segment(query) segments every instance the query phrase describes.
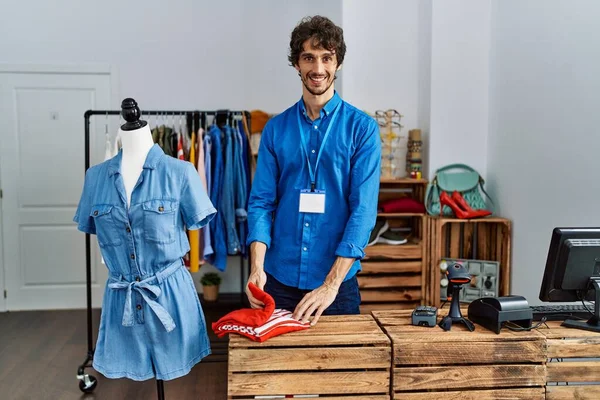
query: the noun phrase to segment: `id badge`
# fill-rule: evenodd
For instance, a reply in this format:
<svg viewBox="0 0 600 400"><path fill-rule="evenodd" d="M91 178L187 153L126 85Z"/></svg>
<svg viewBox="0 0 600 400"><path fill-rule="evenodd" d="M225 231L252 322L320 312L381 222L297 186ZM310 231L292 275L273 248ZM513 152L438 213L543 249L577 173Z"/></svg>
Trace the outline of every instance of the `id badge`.
<svg viewBox="0 0 600 400"><path fill-rule="evenodd" d="M307 189L303 189L305 190L301 190L300 197L300 202L299 211L307 213L325 213L325 190L316 190L313 192Z"/></svg>

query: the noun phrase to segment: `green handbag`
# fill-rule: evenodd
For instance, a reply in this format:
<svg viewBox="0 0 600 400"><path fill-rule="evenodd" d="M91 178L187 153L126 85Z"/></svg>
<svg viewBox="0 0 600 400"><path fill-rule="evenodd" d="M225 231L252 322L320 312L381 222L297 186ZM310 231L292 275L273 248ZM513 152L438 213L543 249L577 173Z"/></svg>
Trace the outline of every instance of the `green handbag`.
<svg viewBox="0 0 600 400"><path fill-rule="evenodd" d="M427 187L425 199L425 205L427 210L430 215L440 216L440 194L444 191L451 195L454 191L458 191L469 205L474 209L484 209L492 211L493 203L491 199L484 189L484 180L477 171L465 164L450 164L437 170L432 180ZM444 205L442 216L454 216L453 211L448 207ZM488 206L481 192L489 199L491 205ZM448 172L451 170L455 172Z"/></svg>

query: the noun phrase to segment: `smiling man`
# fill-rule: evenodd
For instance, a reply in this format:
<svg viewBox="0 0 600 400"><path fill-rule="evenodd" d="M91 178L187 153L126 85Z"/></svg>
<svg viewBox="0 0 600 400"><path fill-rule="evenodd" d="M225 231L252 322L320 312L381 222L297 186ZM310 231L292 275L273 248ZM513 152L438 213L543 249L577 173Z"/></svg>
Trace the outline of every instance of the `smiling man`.
<svg viewBox="0 0 600 400"><path fill-rule="evenodd" d="M321 315L358 314L361 300L356 275L360 270L360 260L376 220L380 170L381 144L378 125L374 119L341 99L334 87L337 72L341 67L346 51L342 29L325 17L315 16L302 20L291 33L289 62L297 71L302 83L302 98L287 110L268 121L262 132L257 167L250 196L248 213L249 231L247 239L251 254L251 272L249 280L272 296L277 307L293 311L296 318L307 322L313 314L312 325L316 324ZM252 308L263 306L246 288Z"/></svg>

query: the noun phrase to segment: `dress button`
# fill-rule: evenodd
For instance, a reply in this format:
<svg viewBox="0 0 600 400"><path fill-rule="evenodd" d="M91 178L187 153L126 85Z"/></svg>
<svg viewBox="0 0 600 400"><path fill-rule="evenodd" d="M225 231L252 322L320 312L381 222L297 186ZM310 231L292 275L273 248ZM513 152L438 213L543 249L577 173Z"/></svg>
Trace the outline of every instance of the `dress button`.
<svg viewBox="0 0 600 400"><path fill-rule="evenodd" d="M93 215L96 216L98 215L98 211L94 211Z"/></svg>
<svg viewBox="0 0 600 400"><path fill-rule="evenodd" d="M131 259L135 259L135 254L131 253L133 254L130 255Z"/></svg>
<svg viewBox="0 0 600 400"><path fill-rule="evenodd" d="M141 310L141 308L142 308L140 304L139 304L135 307L139 310Z"/></svg>
<svg viewBox="0 0 600 400"><path fill-rule="evenodd" d="M163 212L164 211L164 207L163 206L159 206L158 210L159 212Z"/></svg>

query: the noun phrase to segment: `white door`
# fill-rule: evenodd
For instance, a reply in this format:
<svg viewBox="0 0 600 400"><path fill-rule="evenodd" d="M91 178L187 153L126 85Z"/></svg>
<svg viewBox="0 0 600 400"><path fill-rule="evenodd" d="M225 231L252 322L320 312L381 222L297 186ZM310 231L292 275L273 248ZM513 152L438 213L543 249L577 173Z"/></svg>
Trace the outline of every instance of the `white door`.
<svg viewBox="0 0 600 400"><path fill-rule="evenodd" d="M84 112L89 109L110 109L111 83L110 73L94 73L86 70L81 73L41 72L16 72L5 69L0 75L0 182L2 186L2 232L4 260L4 284L6 291L5 309L12 310L86 308L85 235L78 231L72 220L82 189L84 174ZM107 274L106 267L101 263L96 240L92 235L92 292L93 306L100 307ZM92 118L91 131L91 165L102 162L105 118Z"/></svg>

